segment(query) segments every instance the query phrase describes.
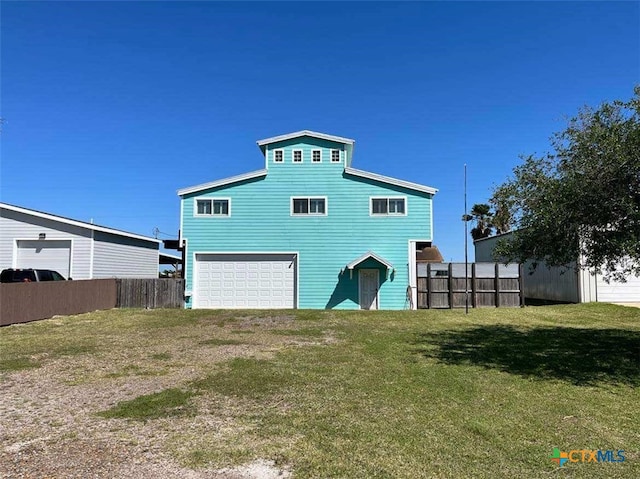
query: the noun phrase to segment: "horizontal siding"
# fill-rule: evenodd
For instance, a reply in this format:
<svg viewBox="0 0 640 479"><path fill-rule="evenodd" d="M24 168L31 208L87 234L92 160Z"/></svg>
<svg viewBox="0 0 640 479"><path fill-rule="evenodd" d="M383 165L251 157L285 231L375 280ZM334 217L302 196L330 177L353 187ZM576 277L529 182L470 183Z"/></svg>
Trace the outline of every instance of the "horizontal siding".
<svg viewBox="0 0 640 479"><path fill-rule="evenodd" d="M94 250L94 278L158 278L158 245L130 238L124 238L102 232L96 232Z"/></svg>
<svg viewBox="0 0 640 479"><path fill-rule="evenodd" d="M293 139L275 144L269 145L266 157L267 168L283 169L293 162L293 150L302 150L303 164L312 162L312 150L321 149L321 164L315 164L316 168L323 163L331 163L331 150L336 149L341 151L341 163L332 163L340 169L344 168L344 163L346 156L344 144L332 142L331 141L306 137L303 142L298 138ZM283 155L284 159L283 163L274 163L274 150L283 150ZM296 164L292 166L300 166L300 164Z"/></svg>
<svg viewBox="0 0 640 479"><path fill-rule="evenodd" d="M380 289L380 309L401 309L405 307L406 288L408 284L408 239L429 239L431 235L431 195L343 175L344 164L331 164L326 153L321 164L310 163L310 152L302 164L269 165L269 172L265 179L241 183L184 197L183 237L188 240L187 263L187 291L192 289L193 255L198 252L221 252L225 251L266 252L282 251L299 253L299 308L358 308L357 272L350 278L348 273L340 274L347 264L370 250L395 265L395 273L385 280ZM229 218L193 217L194 197L222 196L231 198L231 214ZM406 196L408 216L370 217L369 212L369 196ZM290 216L290 196L327 196L327 216Z"/></svg>
<svg viewBox="0 0 640 479"><path fill-rule="evenodd" d="M73 279L90 279L90 265L91 245L90 230L47 219L37 217L1 208L0 213L0 269L9 268L15 266L15 239L22 239L37 240L40 233L44 233L47 240L72 240L71 263L71 270L69 274Z"/></svg>
<svg viewBox="0 0 640 479"><path fill-rule="evenodd" d="M623 303L628 302L640 302L640 277L628 275L625 282L611 280L608 284L602 276L598 275L596 288L597 292L597 302L619 302Z"/></svg>

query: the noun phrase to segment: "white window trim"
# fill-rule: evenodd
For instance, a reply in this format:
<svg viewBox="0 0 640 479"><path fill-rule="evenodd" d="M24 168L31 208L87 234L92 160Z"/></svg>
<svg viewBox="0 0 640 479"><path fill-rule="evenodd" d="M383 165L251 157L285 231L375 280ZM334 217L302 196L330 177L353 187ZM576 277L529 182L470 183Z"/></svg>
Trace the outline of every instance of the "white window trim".
<svg viewBox="0 0 640 479"><path fill-rule="evenodd" d="M327 196L308 196L301 195L297 196L290 196L290 216L301 217L322 217L328 215L328 200ZM294 213L294 199L316 200L320 199L324 200L325 206L325 213Z"/></svg>
<svg viewBox="0 0 640 479"><path fill-rule="evenodd" d="M389 217L387 216L396 217L402 217L408 215L408 201L406 196L370 196L369 199L369 216L376 217ZM404 213L389 213L389 212L381 214L379 213L373 213L373 199L378 200L387 200L387 207L388 205L388 200L400 199L404 199Z"/></svg>
<svg viewBox="0 0 640 479"><path fill-rule="evenodd" d="M330 162L333 163L341 163L342 161L342 150L338 149L331 149L330 158ZM333 152L336 151L338 152L338 161L334 161L333 158Z"/></svg>
<svg viewBox="0 0 640 479"><path fill-rule="evenodd" d="M284 163L284 150L282 149L276 149L271 151L273 151L273 162L276 163L281 164L279 163ZM276 152L280 152L282 154L282 158L280 161L276 161Z"/></svg>
<svg viewBox="0 0 640 479"><path fill-rule="evenodd" d="M313 149L311 152L311 162L314 163L322 163L322 149ZM313 157L315 152L319 152L320 154L320 160L318 161L314 161Z"/></svg>
<svg viewBox="0 0 640 479"><path fill-rule="evenodd" d="M302 149L292 149L292 163L294 163L299 164L304 162L304 158L303 151ZM300 160L299 162L295 161L295 154L296 152L300 152Z"/></svg>
<svg viewBox="0 0 640 479"><path fill-rule="evenodd" d="M227 218L231 217L232 209L232 202L230 197L195 197L194 200L194 205L193 216L201 218ZM213 203L215 201L225 201L225 199L228 203L228 215L218 214L214 214ZM207 200L211 201L211 214L198 214L197 204L199 200Z"/></svg>

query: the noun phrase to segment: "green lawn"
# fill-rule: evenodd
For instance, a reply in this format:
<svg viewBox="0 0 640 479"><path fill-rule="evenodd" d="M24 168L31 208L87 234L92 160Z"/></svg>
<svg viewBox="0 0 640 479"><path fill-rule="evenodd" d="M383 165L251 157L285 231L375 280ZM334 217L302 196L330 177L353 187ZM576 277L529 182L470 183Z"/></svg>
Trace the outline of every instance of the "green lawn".
<svg viewBox="0 0 640 479"><path fill-rule="evenodd" d="M388 478L440 477L513 478L546 477L640 477L640 309L595 304L478 310L464 311L374 312L304 311L271 312L145 311L114 310L0 329L0 388L10 378L57 360L70 366L62 378L70 384L114 382L114 390L125 378L152 380L188 367L195 373L158 391L125 400L93 413L94 420L150 426L161 421L182 421L193 426L172 428L162 447L180 463L195 469L245 463L262 457L290 467L295 477ZM568 463L561 468L549 459L554 450L624 450L624 463ZM207 420L222 422L224 427L206 428Z"/></svg>

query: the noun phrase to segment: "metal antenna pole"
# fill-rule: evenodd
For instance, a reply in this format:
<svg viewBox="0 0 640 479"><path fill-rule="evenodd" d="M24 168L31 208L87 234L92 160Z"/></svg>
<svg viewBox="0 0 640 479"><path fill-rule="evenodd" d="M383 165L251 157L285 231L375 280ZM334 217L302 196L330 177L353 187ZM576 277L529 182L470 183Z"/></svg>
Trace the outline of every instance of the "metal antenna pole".
<svg viewBox="0 0 640 479"><path fill-rule="evenodd" d="M465 162L464 167L464 221L465 227L464 231L465 261L465 314L468 314L469 309L468 272L468 235L467 200L467 166Z"/></svg>

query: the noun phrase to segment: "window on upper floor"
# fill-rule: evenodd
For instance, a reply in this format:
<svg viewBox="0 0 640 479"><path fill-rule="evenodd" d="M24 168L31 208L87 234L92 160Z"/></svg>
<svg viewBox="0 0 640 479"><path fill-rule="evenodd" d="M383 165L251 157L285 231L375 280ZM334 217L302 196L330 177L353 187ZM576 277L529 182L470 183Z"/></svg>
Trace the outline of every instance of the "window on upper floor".
<svg viewBox="0 0 640 479"><path fill-rule="evenodd" d="M315 163L320 163L321 161L321 150L312 150L312 162Z"/></svg>
<svg viewBox="0 0 640 479"><path fill-rule="evenodd" d="M274 162L277 163L283 163L284 161L284 154L283 150L275 150L273 151L274 157Z"/></svg>
<svg viewBox="0 0 640 479"><path fill-rule="evenodd" d="M305 198L299 197L291 198L291 215L313 215L322 216L327 214L327 199L324 197L309 197Z"/></svg>
<svg viewBox="0 0 640 479"><path fill-rule="evenodd" d="M371 198L370 203L370 215L392 215L401 216L406 215L406 198L402 197L402 198L393 197L391 198Z"/></svg>
<svg viewBox="0 0 640 479"><path fill-rule="evenodd" d="M200 199L196 199L196 216L214 216L223 217L230 216L230 200L227 198L205 198Z"/></svg>
<svg viewBox="0 0 640 479"><path fill-rule="evenodd" d="M294 150L292 151L293 157L293 162L296 163L302 163L303 159L302 158L302 150Z"/></svg>
<svg viewBox="0 0 640 479"><path fill-rule="evenodd" d="M331 150L331 162L334 163L339 163L341 160L340 150L334 149L335 150Z"/></svg>

